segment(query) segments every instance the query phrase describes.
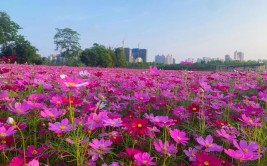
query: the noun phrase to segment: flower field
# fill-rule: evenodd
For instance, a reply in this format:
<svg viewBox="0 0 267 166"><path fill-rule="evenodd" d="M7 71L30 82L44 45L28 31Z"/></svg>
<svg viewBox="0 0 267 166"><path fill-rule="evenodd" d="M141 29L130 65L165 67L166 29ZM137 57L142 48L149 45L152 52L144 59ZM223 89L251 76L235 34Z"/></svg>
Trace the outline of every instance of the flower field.
<svg viewBox="0 0 267 166"><path fill-rule="evenodd" d="M19 166L77 166L147 166L151 165L166 166L186 165L199 166L229 166L234 165L267 166L267 156L266 152L267 142L267 72L201 72L179 71L162 71L153 67L141 70L131 69L91 68L40 66L8 64L0 64L0 148L1 152L0 165Z"/></svg>

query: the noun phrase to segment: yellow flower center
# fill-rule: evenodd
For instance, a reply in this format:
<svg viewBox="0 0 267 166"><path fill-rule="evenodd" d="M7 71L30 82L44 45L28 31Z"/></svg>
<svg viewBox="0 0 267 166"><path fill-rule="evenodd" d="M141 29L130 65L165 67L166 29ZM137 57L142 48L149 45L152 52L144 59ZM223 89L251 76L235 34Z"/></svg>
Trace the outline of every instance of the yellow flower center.
<svg viewBox="0 0 267 166"><path fill-rule="evenodd" d="M206 144L207 149L208 148L212 146L210 144Z"/></svg>
<svg viewBox="0 0 267 166"><path fill-rule="evenodd" d="M22 112L21 109L17 109L17 113L21 113Z"/></svg>
<svg viewBox="0 0 267 166"><path fill-rule="evenodd" d="M165 145L163 148L164 153L165 152L167 151L167 147Z"/></svg>
<svg viewBox="0 0 267 166"><path fill-rule="evenodd" d="M55 116L51 113L50 112L49 117L53 118Z"/></svg>
<svg viewBox="0 0 267 166"><path fill-rule="evenodd" d="M141 97L138 99L142 100L145 98Z"/></svg>
<svg viewBox="0 0 267 166"><path fill-rule="evenodd" d="M209 166L209 162L207 161L205 161L204 164L205 166Z"/></svg>
<svg viewBox="0 0 267 166"><path fill-rule="evenodd" d="M1 144L6 144L6 142L7 141L3 140L2 139Z"/></svg>
<svg viewBox="0 0 267 166"><path fill-rule="evenodd" d="M224 124L225 123L221 123L222 127Z"/></svg>
<svg viewBox="0 0 267 166"><path fill-rule="evenodd" d="M140 128L142 127L142 124L139 123L137 126Z"/></svg>
<svg viewBox="0 0 267 166"><path fill-rule="evenodd" d="M68 82L67 85L70 87L72 87L76 85L76 84L72 82Z"/></svg>
<svg viewBox="0 0 267 166"><path fill-rule="evenodd" d="M0 133L0 137L6 137L7 136L6 133Z"/></svg>
<svg viewBox="0 0 267 166"><path fill-rule="evenodd" d="M113 121L109 123L112 125L114 125L116 123Z"/></svg>
<svg viewBox="0 0 267 166"><path fill-rule="evenodd" d="M249 124L253 124L253 120L251 119L247 122L249 122Z"/></svg>
<svg viewBox="0 0 267 166"><path fill-rule="evenodd" d="M180 140L181 140L181 137L177 136L177 139Z"/></svg>
<svg viewBox="0 0 267 166"><path fill-rule="evenodd" d="M62 130L63 130L67 127L65 126L61 125L60 128Z"/></svg>
<svg viewBox="0 0 267 166"><path fill-rule="evenodd" d="M143 164L147 164L147 160L143 160Z"/></svg>
<svg viewBox="0 0 267 166"><path fill-rule="evenodd" d="M34 150L32 152L33 155L37 154L37 152L38 151Z"/></svg>
<svg viewBox="0 0 267 166"><path fill-rule="evenodd" d="M194 107L191 109L194 111L198 110Z"/></svg>
<svg viewBox="0 0 267 166"><path fill-rule="evenodd" d="M246 153L248 152L248 149L246 148L242 150Z"/></svg>
<svg viewBox="0 0 267 166"><path fill-rule="evenodd" d="M61 102L60 101L56 101L56 104L61 104Z"/></svg>

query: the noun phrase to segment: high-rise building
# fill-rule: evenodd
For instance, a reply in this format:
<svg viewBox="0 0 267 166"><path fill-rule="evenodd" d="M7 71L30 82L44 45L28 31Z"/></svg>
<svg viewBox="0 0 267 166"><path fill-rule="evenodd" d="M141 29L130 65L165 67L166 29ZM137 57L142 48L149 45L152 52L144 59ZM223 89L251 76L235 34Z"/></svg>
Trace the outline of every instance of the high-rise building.
<svg viewBox="0 0 267 166"><path fill-rule="evenodd" d="M174 57L173 60L173 64L177 63L176 62Z"/></svg>
<svg viewBox="0 0 267 166"><path fill-rule="evenodd" d="M142 58L142 62L147 62L147 49L144 49L134 48L133 47L132 52L133 61L136 61L137 58Z"/></svg>
<svg viewBox="0 0 267 166"><path fill-rule="evenodd" d="M165 63L168 64L173 64L173 59L172 55L167 55L166 58Z"/></svg>
<svg viewBox="0 0 267 166"><path fill-rule="evenodd" d="M125 58L127 62L133 62L132 51L130 48L124 48L124 52Z"/></svg>
<svg viewBox="0 0 267 166"><path fill-rule="evenodd" d="M234 60L240 61L244 61L244 53L243 52L239 52L235 51L234 54Z"/></svg>
<svg viewBox="0 0 267 166"><path fill-rule="evenodd" d="M225 55L225 61L231 61L231 59L230 55L226 54L228 55Z"/></svg>
<svg viewBox="0 0 267 166"><path fill-rule="evenodd" d="M139 49L139 57L141 57L143 61L143 62L147 62L147 49Z"/></svg>
<svg viewBox="0 0 267 166"><path fill-rule="evenodd" d="M165 56L163 55L156 55L155 58L155 63L163 63L164 65L165 61Z"/></svg>

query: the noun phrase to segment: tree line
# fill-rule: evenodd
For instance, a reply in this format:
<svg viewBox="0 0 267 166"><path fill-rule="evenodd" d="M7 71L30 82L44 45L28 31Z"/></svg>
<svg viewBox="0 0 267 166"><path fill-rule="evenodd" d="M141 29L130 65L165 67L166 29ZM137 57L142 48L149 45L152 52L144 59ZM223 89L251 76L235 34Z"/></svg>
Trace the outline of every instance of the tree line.
<svg viewBox="0 0 267 166"><path fill-rule="evenodd" d="M0 57L8 57L14 55L16 56L15 62L22 64L25 63L36 64L57 65L80 66L84 66L113 67L122 67L126 65L126 61L123 48L117 48L115 49L108 47L95 43L92 47L82 50L79 42L80 38L79 39L80 34L74 30L70 28L66 28L62 29L56 28L56 32L54 38L55 50L59 52L59 58L50 61L50 59L42 57L37 53L38 49L34 46L22 35L17 32L23 28L13 21L7 13L0 11Z"/></svg>

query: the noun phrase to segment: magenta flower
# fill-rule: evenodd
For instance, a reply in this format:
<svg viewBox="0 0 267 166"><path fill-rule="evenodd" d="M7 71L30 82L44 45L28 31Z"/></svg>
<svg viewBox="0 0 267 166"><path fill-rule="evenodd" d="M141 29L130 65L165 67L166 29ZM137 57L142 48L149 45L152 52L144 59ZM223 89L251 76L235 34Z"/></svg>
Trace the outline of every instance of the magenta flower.
<svg viewBox="0 0 267 166"><path fill-rule="evenodd" d="M173 121L173 119L171 119L167 116L157 116L153 118L151 118L151 122L160 127L170 126L175 124Z"/></svg>
<svg viewBox="0 0 267 166"><path fill-rule="evenodd" d="M148 97L148 92L142 93L144 92L138 92L140 93L135 92L134 94L134 98L135 96L136 101L141 102L146 102L150 100L149 95Z"/></svg>
<svg viewBox="0 0 267 166"><path fill-rule="evenodd" d="M261 126L261 123L257 123L260 121L260 118L257 118L253 119L249 117L248 117L244 114L241 115L242 119L238 119L241 120L244 124L241 125L246 126Z"/></svg>
<svg viewBox="0 0 267 166"><path fill-rule="evenodd" d="M26 153L26 157L35 158L35 159L40 157L44 155L43 153L44 153L45 148L44 147L40 147L36 149L35 149L34 145L29 145L27 148Z"/></svg>
<svg viewBox="0 0 267 166"><path fill-rule="evenodd" d="M67 132L72 130L72 126L73 125L69 124L69 120L66 118L64 119L60 122L55 122L54 124L52 123L48 123L49 127L48 129L55 132L55 133L60 134L60 133Z"/></svg>
<svg viewBox="0 0 267 166"><path fill-rule="evenodd" d="M220 152L223 150L223 147L218 145L214 143L213 144L213 139L211 135L209 135L205 138L207 139L203 139L203 137L200 137L202 136L196 138L197 142L202 146L198 146L195 148L200 149L204 147L206 152L211 152L215 151Z"/></svg>
<svg viewBox="0 0 267 166"><path fill-rule="evenodd" d="M56 105L58 107L60 107L62 104L62 97L58 96L53 96L50 101L50 103L52 103Z"/></svg>
<svg viewBox="0 0 267 166"><path fill-rule="evenodd" d="M230 142L231 142L236 139L236 136L235 135L231 135L227 133L224 129L219 129L221 130L216 130L216 132L218 135L219 136L224 138Z"/></svg>
<svg viewBox="0 0 267 166"><path fill-rule="evenodd" d="M33 160L29 162L27 166L39 166L40 165L38 160L34 159Z"/></svg>
<svg viewBox="0 0 267 166"><path fill-rule="evenodd" d="M122 120L120 119L106 119L108 120L104 120L104 126L118 127L122 126Z"/></svg>
<svg viewBox="0 0 267 166"><path fill-rule="evenodd" d="M258 152L259 146L256 142L251 142L248 144L245 140L241 140L239 143L239 145L235 139L233 142L233 143L237 150L229 149L224 149L224 152L231 157L236 159L245 160L256 160L260 158L261 156L262 155Z"/></svg>
<svg viewBox="0 0 267 166"><path fill-rule="evenodd" d="M197 151L195 148L191 148L191 147L187 150L182 151L186 154L185 155L189 157L189 161L196 161L196 157Z"/></svg>
<svg viewBox="0 0 267 166"><path fill-rule="evenodd" d="M91 146L92 150L89 151L89 154L92 155L92 160L95 161L100 157L102 159L103 159L102 155L107 153L107 152L112 148L108 147L112 145L112 142L110 140L106 140L102 139L101 140L95 139L93 139L91 143L88 144Z"/></svg>
<svg viewBox="0 0 267 166"><path fill-rule="evenodd" d="M173 129L175 130L170 130L170 135L174 140L176 143L185 145L189 139L186 135L186 133L177 129Z"/></svg>
<svg viewBox="0 0 267 166"><path fill-rule="evenodd" d="M156 165L156 163L152 161L153 159L153 157L150 157L149 153L145 152L143 153L138 153L134 155L134 158L137 164L137 165L142 166Z"/></svg>
<svg viewBox="0 0 267 166"><path fill-rule="evenodd" d="M15 128L13 127L12 126L7 129L5 128L7 127L3 126L1 127L0 128L0 139L5 139L7 137L12 135L18 131L13 129Z"/></svg>
<svg viewBox="0 0 267 166"><path fill-rule="evenodd" d="M40 114L43 118L50 119L55 119L59 117L65 113L67 111L65 110L58 110L55 108L50 108L52 109L46 108L44 108L44 110L40 112Z"/></svg>
<svg viewBox="0 0 267 166"><path fill-rule="evenodd" d="M158 142L156 141L155 140L153 144L155 148L159 153L170 155L169 156L173 155L177 153L177 150L174 144L171 144L167 141L163 144L162 140L158 140Z"/></svg>
<svg viewBox="0 0 267 166"><path fill-rule="evenodd" d="M14 105L13 107L11 103L8 105L8 108L10 112L18 114L18 115L27 114L29 109L29 104L28 106L27 102L23 101L25 102L21 103L16 102Z"/></svg>

